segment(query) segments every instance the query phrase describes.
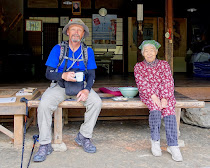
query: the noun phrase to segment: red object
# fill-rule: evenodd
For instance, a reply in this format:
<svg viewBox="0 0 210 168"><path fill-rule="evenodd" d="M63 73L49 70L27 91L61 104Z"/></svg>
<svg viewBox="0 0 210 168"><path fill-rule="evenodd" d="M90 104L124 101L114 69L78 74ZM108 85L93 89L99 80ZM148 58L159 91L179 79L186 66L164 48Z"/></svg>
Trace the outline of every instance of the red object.
<svg viewBox="0 0 210 168"><path fill-rule="evenodd" d="M93 21L95 25L99 25L100 23L100 22L99 18L95 18Z"/></svg>
<svg viewBox="0 0 210 168"><path fill-rule="evenodd" d="M119 91L118 87L102 87L98 89L101 91L101 92L111 94L115 96L122 96L121 92Z"/></svg>
<svg viewBox="0 0 210 168"><path fill-rule="evenodd" d="M171 39L171 29L169 29L168 33L169 31L169 38L167 39Z"/></svg>

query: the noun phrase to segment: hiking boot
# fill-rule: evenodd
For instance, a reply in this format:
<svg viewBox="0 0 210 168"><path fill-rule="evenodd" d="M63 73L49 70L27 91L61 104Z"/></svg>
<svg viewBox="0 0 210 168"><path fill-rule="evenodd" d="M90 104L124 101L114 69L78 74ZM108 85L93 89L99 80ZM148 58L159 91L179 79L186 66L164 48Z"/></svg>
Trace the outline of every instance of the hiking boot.
<svg viewBox="0 0 210 168"><path fill-rule="evenodd" d="M161 156L162 154L160 146L160 140L156 141L151 139L151 150L153 155L157 157Z"/></svg>
<svg viewBox="0 0 210 168"><path fill-rule="evenodd" d="M81 146L82 146L85 152L90 153L95 153L96 152L96 148L92 143L90 139L85 137L79 132L76 138L75 139L76 143Z"/></svg>
<svg viewBox="0 0 210 168"><path fill-rule="evenodd" d="M172 156L172 159L178 162L184 161L183 160L183 159L182 155L178 146L169 146L168 145L167 150Z"/></svg>
<svg viewBox="0 0 210 168"><path fill-rule="evenodd" d="M50 155L53 151L53 147L52 149L51 143L44 145L40 145L38 152L36 153L33 159L34 162L41 162L45 160L47 155Z"/></svg>

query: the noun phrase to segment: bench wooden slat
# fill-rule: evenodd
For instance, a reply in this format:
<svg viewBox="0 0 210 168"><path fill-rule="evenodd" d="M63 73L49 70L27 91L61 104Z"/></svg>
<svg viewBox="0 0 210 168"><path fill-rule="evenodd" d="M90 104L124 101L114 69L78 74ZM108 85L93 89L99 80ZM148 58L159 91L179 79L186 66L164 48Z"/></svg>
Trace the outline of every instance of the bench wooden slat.
<svg viewBox="0 0 210 168"><path fill-rule="evenodd" d="M131 100L124 102L114 101L110 99L103 99L102 102L102 109L113 109L111 108L119 109L128 108L126 109L143 108L147 108L147 106L137 98L133 99L129 99ZM193 100L177 100L175 107L178 108L202 108L205 106L205 102L201 101ZM59 106L59 107L66 108L85 108L81 102L71 101L63 101ZM32 100L28 102L29 107L38 107L40 101L38 100Z"/></svg>
<svg viewBox="0 0 210 168"><path fill-rule="evenodd" d="M0 106L1 110L0 111L0 115L17 115L15 114L20 115L25 115L26 113L26 107L25 103L21 103L21 104L14 106L15 105L11 106L10 107L7 103L7 106Z"/></svg>

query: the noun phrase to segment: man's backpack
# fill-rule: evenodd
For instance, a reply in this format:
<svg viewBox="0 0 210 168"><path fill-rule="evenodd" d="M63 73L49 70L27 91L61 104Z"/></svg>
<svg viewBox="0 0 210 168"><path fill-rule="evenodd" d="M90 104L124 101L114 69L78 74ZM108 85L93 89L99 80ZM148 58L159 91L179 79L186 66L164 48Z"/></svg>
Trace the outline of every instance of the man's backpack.
<svg viewBox="0 0 210 168"><path fill-rule="evenodd" d="M59 60L59 64L58 64L56 69L55 72L57 72L59 67L63 62L65 59L69 59L68 55L69 45L69 41L63 41L59 44L60 46L60 53ZM82 55L84 60L85 70L87 73L87 67L88 55L87 48L88 48L86 44L83 42L81 42L82 51L83 51Z"/></svg>

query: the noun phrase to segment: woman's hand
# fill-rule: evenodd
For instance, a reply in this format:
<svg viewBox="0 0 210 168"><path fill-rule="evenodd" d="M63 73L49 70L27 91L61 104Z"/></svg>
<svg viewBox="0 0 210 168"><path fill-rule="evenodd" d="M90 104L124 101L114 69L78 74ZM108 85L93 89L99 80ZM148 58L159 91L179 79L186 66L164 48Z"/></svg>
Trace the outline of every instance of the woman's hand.
<svg viewBox="0 0 210 168"><path fill-rule="evenodd" d="M62 79L64 79L66 81L76 82L75 73L76 72L72 72L70 71L68 72L64 72L62 75Z"/></svg>
<svg viewBox="0 0 210 168"><path fill-rule="evenodd" d="M162 99L161 100L162 109L163 108L169 107L168 106L167 107L168 103L167 99L164 98Z"/></svg>
<svg viewBox="0 0 210 168"><path fill-rule="evenodd" d="M162 104L159 98L158 98L154 93L151 97L153 101L153 103L159 107L161 110L162 108Z"/></svg>
<svg viewBox="0 0 210 168"><path fill-rule="evenodd" d="M85 89L83 90L82 90L77 94L77 98L78 98L77 102L82 101L86 101L87 99L89 94L89 90Z"/></svg>

